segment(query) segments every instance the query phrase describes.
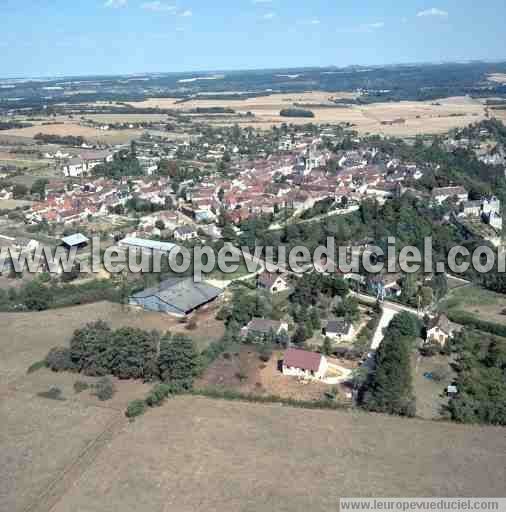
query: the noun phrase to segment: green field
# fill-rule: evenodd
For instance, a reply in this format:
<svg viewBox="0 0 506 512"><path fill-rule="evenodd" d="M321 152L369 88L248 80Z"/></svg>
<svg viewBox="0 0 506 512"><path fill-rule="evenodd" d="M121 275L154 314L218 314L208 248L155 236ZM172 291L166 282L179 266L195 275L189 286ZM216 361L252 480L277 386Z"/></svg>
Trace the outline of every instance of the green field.
<svg viewBox="0 0 506 512"><path fill-rule="evenodd" d="M446 302L446 306L449 312L464 312L476 316L478 319L503 325L506 325L506 314L506 295L499 294L474 285L468 285L451 291Z"/></svg>

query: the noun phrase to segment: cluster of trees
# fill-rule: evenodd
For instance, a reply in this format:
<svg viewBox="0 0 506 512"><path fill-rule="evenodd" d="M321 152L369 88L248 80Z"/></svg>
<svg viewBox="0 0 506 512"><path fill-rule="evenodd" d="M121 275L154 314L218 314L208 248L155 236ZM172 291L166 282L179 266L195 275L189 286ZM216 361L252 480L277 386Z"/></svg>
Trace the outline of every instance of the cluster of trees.
<svg viewBox="0 0 506 512"><path fill-rule="evenodd" d="M304 211L301 215L301 219L309 219L321 215L328 213L333 207L335 203L334 199L329 197L319 201L317 201L313 207L309 209Z"/></svg>
<svg viewBox="0 0 506 512"><path fill-rule="evenodd" d="M244 326L253 318L269 318L276 314L271 297L267 292L258 291L254 292L246 287L239 285L234 289L232 300L218 312L217 319L225 321L225 325L232 331L237 330Z"/></svg>
<svg viewBox="0 0 506 512"><path fill-rule="evenodd" d="M46 189L49 183L49 180L45 178L39 178L33 183L31 187L30 192L32 195L38 195L42 200L45 199Z"/></svg>
<svg viewBox="0 0 506 512"><path fill-rule="evenodd" d="M190 113L201 114L199 115L210 114L234 114L235 110L229 107L198 107L193 109L192 110L191 108Z"/></svg>
<svg viewBox="0 0 506 512"><path fill-rule="evenodd" d="M122 150L115 154L112 161L101 164L93 168L93 174L98 177L103 177L115 179L118 179L124 176L142 176L143 171L136 157L135 151L132 147L130 150Z"/></svg>
<svg viewBox="0 0 506 512"><path fill-rule="evenodd" d="M38 311L107 300L115 302L121 302L123 293L127 294L129 290L120 291L111 280L95 280L80 284L58 284L54 282L47 282L45 277L32 280L19 288L12 287L7 290L0 289L0 311Z"/></svg>
<svg viewBox="0 0 506 512"><path fill-rule="evenodd" d="M346 281L340 277L316 273L306 274L296 280L294 290L290 297L291 309L291 314L297 326L291 342L302 347L305 342L313 336L314 332L322 328L321 316L327 317L332 301L337 301L332 311L333 316L343 317L351 321L356 320L359 315L358 302L348 295L349 289Z"/></svg>
<svg viewBox="0 0 506 512"><path fill-rule="evenodd" d="M150 201L136 197L133 197L127 201L125 205L126 209L131 211L140 213L147 214L166 209L172 207L172 202L170 198L166 198L165 204L154 203ZM118 205L120 208L115 207L114 212L121 214L121 205Z"/></svg>
<svg viewBox="0 0 506 512"><path fill-rule="evenodd" d="M186 165L174 160L161 159L158 165L157 174L161 176L169 177L171 178L171 182L174 192L178 192L181 184L186 181L192 181L195 183L200 182L204 177L208 176L210 171L206 168L198 168Z"/></svg>
<svg viewBox="0 0 506 512"><path fill-rule="evenodd" d="M16 121L0 121L0 130L4 130L17 129L25 128L33 126L33 124Z"/></svg>
<svg viewBox="0 0 506 512"><path fill-rule="evenodd" d="M313 337L314 331L321 329L321 318L320 313L317 307L301 306L297 304L294 304L291 309L292 316L297 326L291 340L292 343L302 348L307 340Z"/></svg>
<svg viewBox="0 0 506 512"><path fill-rule="evenodd" d="M294 290L290 297L290 301L303 307L316 306L320 301L322 295L329 297L339 296L345 298L349 291L347 282L343 279L339 277L330 275L326 275L318 273L305 273L301 278L296 280Z"/></svg>
<svg viewBox="0 0 506 512"><path fill-rule="evenodd" d="M310 110L303 109L299 108L285 108L287 109L282 109L280 112L280 116L283 117L292 117L299 118L303 117L306 118L314 118L315 116L314 112Z"/></svg>
<svg viewBox="0 0 506 512"><path fill-rule="evenodd" d="M456 352L458 357L455 367L458 374L455 383L458 390L457 396L451 399L448 406L448 410L452 418L456 421L464 423L481 423L499 425L506 425L506 339L501 337L494 337L484 338L483 334L477 331L464 330L455 336L451 348Z"/></svg>
<svg viewBox="0 0 506 512"><path fill-rule="evenodd" d="M124 327L113 331L108 324L99 320L75 331L70 343L70 348L56 347L51 350L46 359L47 366L54 371L74 371L90 376L100 377L112 375L122 379L142 379L146 381L159 380L177 385L180 389L191 389L194 378L201 368L199 354L192 340L185 335L165 333L162 337L157 331L148 332L137 328Z"/></svg>
<svg viewBox="0 0 506 512"><path fill-rule="evenodd" d="M82 136L71 136L73 135L62 136L51 134L38 133L34 137L34 139L43 143L48 144L56 144L74 146L81 146L87 142Z"/></svg>
<svg viewBox="0 0 506 512"><path fill-rule="evenodd" d="M375 371L371 373L364 385L361 394L361 405L368 410L404 416L414 416L416 412L416 405L413 391L410 355L415 343L415 339L420 335L421 327L419 320L414 316L405 312L396 315L392 320L386 330L384 339L376 354L375 361Z"/></svg>

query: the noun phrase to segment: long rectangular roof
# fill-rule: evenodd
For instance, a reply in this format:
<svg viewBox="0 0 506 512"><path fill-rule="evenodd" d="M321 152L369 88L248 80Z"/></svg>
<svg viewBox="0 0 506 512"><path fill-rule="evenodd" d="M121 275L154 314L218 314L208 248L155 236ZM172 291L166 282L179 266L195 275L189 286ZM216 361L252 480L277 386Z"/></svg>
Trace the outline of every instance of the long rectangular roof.
<svg viewBox="0 0 506 512"><path fill-rule="evenodd" d="M120 246L128 246L165 252L169 252L176 247L176 244L171 243L133 237L127 237L122 240L119 243Z"/></svg>
<svg viewBox="0 0 506 512"><path fill-rule="evenodd" d="M318 371L322 357L322 355L317 353L307 351L293 348L290 348L285 351L283 362L284 366L291 367L313 371Z"/></svg>
<svg viewBox="0 0 506 512"><path fill-rule="evenodd" d="M170 278L162 282L158 286L146 289L132 296L135 299L141 299L154 296L163 302L176 308L184 312L188 312L214 299L223 293L222 289L215 287L204 282L194 282L191 277L178 277L174 278Z"/></svg>
<svg viewBox="0 0 506 512"><path fill-rule="evenodd" d="M72 235L65 237L61 239L62 243L70 247L77 245L84 244L89 242L89 239L82 234L81 233L77 233Z"/></svg>

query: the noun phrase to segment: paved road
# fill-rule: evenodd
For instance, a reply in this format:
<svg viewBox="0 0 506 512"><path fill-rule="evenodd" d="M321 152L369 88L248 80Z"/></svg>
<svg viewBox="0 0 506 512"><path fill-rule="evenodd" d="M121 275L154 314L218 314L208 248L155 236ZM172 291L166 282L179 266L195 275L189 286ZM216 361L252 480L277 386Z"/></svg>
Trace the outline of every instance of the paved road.
<svg viewBox="0 0 506 512"><path fill-rule="evenodd" d="M384 305L382 315L379 322L373 337L371 345L371 351L376 351L379 347L384 337L383 330L388 326L390 322L393 318L398 312L398 311L387 306Z"/></svg>
<svg viewBox="0 0 506 512"><path fill-rule="evenodd" d="M413 314L423 319L424 314L413 308L400 304L391 301L385 300L382 304L384 309L387 308L391 309L397 312L405 311ZM370 304L375 304L377 301L375 297L365 294L352 291L350 293L354 296Z"/></svg>

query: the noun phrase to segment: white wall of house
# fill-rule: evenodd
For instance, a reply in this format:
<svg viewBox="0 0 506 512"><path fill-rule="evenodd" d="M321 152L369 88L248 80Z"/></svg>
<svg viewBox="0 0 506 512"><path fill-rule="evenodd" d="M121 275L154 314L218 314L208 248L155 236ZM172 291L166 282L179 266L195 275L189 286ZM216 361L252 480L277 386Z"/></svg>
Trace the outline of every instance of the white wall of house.
<svg viewBox="0 0 506 512"><path fill-rule="evenodd" d="M326 337L330 338L332 341L341 343L342 342L348 342L353 341L353 340L355 336L355 329L353 325L350 325L350 327L347 333L342 334L334 333L326 333Z"/></svg>
<svg viewBox="0 0 506 512"><path fill-rule="evenodd" d="M322 380L324 379L328 369L328 362L326 358L322 355L320 362L319 368L316 372L312 372L301 368L291 367L285 366L283 363L283 374L287 376L293 376L309 380Z"/></svg>
<svg viewBox="0 0 506 512"><path fill-rule="evenodd" d="M448 340L448 334L443 331L439 326L434 326L434 327L428 330L427 333L427 341L440 344L441 346L445 346Z"/></svg>
<svg viewBox="0 0 506 512"><path fill-rule="evenodd" d="M287 283L283 278L279 277L278 277L271 287L265 289L268 289L270 293L275 294L275 293L279 293L289 289L289 285ZM261 288L266 288L262 285L260 285Z"/></svg>

